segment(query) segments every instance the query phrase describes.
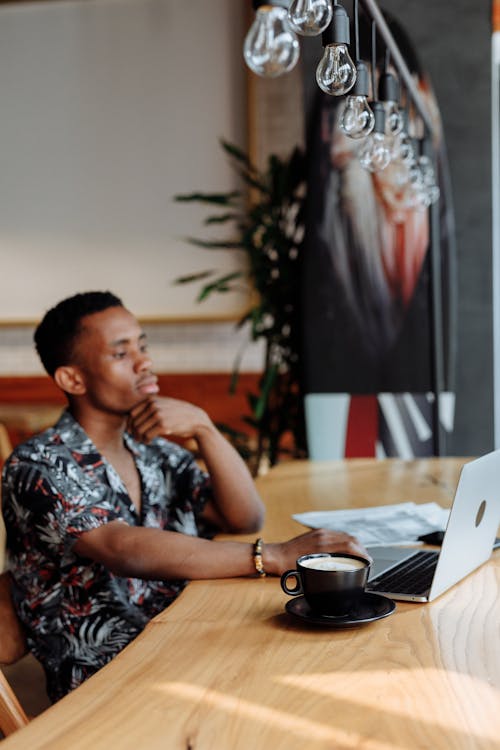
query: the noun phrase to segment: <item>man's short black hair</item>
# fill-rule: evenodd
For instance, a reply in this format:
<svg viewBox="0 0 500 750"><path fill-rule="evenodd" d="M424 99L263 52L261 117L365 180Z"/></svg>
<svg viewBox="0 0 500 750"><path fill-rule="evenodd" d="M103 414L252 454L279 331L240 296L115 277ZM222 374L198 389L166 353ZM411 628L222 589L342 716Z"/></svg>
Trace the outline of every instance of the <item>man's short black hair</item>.
<svg viewBox="0 0 500 750"><path fill-rule="evenodd" d="M105 310L111 307L123 307L122 301L109 291L93 291L77 294L60 302L47 312L35 331L34 338L36 349L45 368L49 375L53 376L57 368L70 363L74 339L81 329L80 325L82 317Z"/></svg>

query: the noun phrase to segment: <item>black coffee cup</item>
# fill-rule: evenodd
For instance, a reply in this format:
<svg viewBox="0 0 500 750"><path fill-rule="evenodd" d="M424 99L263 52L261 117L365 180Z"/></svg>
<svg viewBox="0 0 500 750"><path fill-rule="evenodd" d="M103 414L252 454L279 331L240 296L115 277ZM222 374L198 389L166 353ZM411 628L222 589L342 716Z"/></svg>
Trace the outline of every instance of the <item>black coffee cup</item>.
<svg viewBox="0 0 500 750"><path fill-rule="evenodd" d="M286 571L281 577L281 585L284 592L292 596L303 595L314 614L330 616L344 616L353 610L364 592L370 567L369 561L360 556L344 553L317 553L300 556L296 562L296 569ZM289 578L295 578L296 584L294 588L289 588L288 583Z"/></svg>

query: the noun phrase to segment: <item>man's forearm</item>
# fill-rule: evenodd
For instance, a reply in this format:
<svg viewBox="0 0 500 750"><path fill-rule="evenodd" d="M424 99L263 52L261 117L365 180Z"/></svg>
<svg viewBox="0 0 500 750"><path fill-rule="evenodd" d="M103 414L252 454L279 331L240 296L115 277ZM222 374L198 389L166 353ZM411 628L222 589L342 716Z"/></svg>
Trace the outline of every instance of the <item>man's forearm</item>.
<svg viewBox="0 0 500 750"><path fill-rule="evenodd" d="M226 523L228 531L249 533L258 530L263 522L265 509L256 489L254 482L244 462L235 450L221 434L214 428L201 431L197 436L198 444L201 456L206 466L211 478L213 489L215 507Z"/></svg>
<svg viewBox="0 0 500 750"><path fill-rule="evenodd" d="M250 575L255 572L252 544L239 542L215 542L175 532L139 527L133 527L116 521L83 534L76 544L74 549L78 554L100 562L119 576L147 579L196 579L219 578Z"/></svg>

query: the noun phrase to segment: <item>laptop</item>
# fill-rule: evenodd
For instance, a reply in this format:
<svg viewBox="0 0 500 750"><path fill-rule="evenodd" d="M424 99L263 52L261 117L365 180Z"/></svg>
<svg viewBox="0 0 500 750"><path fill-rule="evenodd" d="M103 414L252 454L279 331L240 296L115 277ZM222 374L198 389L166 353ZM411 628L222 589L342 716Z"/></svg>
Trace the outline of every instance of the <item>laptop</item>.
<svg viewBox="0 0 500 750"><path fill-rule="evenodd" d="M464 464L461 472L440 551L422 550L414 548L390 547L373 547L368 550L373 559L367 590L398 600L420 602L430 602L454 585L490 558L500 522L500 449Z"/></svg>

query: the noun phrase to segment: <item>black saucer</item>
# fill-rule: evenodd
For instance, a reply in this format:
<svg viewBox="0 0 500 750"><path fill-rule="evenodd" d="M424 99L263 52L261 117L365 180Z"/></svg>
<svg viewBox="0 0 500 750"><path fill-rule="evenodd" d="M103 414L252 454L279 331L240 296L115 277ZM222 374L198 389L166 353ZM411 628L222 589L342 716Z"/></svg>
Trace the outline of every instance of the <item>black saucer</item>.
<svg viewBox="0 0 500 750"><path fill-rule="evenodd" d="M288 613L306 622L319 625L335 628L353 627L365 623L369 623L388 616L394 612L396 606L394 601L380 594L365 592L363 596L354 609L346 615L338 616L331 616L314 614L303 596L294 597L287 602L285 608Z"/></svg>

